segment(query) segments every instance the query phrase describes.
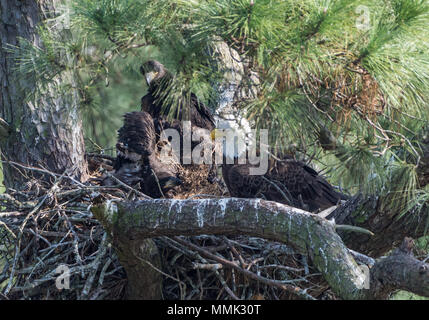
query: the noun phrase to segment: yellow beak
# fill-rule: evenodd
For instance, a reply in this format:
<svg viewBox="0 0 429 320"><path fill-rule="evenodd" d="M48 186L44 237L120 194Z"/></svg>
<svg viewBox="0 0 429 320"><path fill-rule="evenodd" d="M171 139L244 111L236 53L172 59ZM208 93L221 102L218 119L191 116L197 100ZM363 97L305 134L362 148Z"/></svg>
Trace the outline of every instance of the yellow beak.
<svg viewBox="0 0 429 320"><path fill-rule="evenodd" d="M223 130L215 129L211 131L210 136L213 142L214 141L215 141L217 137L222 137L223 135Z"/></svg>
<svg viewBox="0 0 429 320"><path fill-rule="evenodd" d="M155 78L158 74L158 72L152 71L150 72L145 73L145 76L148 87L150 84Z"/></svg>

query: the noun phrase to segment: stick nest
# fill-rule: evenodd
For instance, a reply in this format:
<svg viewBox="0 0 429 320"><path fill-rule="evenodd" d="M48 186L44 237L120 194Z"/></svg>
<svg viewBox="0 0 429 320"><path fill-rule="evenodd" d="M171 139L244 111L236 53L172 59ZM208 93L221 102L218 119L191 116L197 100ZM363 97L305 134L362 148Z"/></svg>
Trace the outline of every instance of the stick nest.
<svg viewBox="0 0 429 320"><path fill-rule="evenodd" d="M113 199L141 199L141 193L120 185L113 187L100 186L97 182L103 170L111 168L113 158L100 155L89 155L88 161L92 177L88 183L82 184L66 175L59 175L40 168L27 167L20 164L13 164L19 171L28 175L28 183L20 190L10 189L0 196L2 208L0 215L0 299L121 299L125 297L126 275L110 243L110 239L90 211L91 206ZM305 258L283 244L270 242L262 239L242 236L232 237L202 236L193 237L164 237L153 239L161 252L164 279L163 284L163 295L165 299L294 299L334 298L328 286ZM225 186L220 182L211 183L207 181L208 166L182 167L180 174L184 182L174 197L180 199L204 197L221 197L228 196ZM61 278L65 269L70 274L68 289L66 281ZM204 258L204 251L214 254L217 258L210 259ZM249 277L243 270L253 272L253 277Z"/></svg>

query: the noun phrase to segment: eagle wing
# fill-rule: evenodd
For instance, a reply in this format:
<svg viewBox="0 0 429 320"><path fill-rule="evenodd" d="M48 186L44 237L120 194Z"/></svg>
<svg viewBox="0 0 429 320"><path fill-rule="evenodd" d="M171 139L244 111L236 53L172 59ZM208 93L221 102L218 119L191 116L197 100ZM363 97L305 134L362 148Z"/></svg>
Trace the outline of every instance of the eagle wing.
<svg viewBox="0 0 429 320"><path fill-rule="evenodd" d="M167 196L171 194L166 194L169 190L182 183L177 177L177 170L173 167L163 163L159 160L155 151L156 145L156 133L153 118L149 113L145 112L132 112L124 115L124 125L118 130L117 155L114 167L115 171L114 176L129 185L141 189L149 195L154 197ZM110 185L115 183L106 178L105 184Z"/></svg>
<svg viewBox="0 0 429 320"><path fill-rule="evenodd" d="M271 171L267 174L267 178L271 181L278 183L279 186L286 194L291 196L292 200L292 205L312 211L319 209L324 209L337 204L342 198L341 194L335 191L333 187L321 176L315 171L315 170L303 163L298 161L288 159L288 160L277 161Z"/></svg>
<svg viewBox="0 0 429 320"><path fill-rule="evenodd" d="M190 101L189 109L188 109L178 108L177 113L175 119L170 119L171 123L176 119L180 121L184 119L182 113L183 111L187 112L189 110L190 114L190 119L192 126L203 128L212 131L215 127L215 121L213 116L210 110L192 93ZM154 119L161 117L166 119L169 112L170 108L162 110L162 103L157 102L154 97L150 92L141 98L141 110L150 113Z"/></svg>
<svg viewBox="0 0 429 320"><path fill-rule="evenodd" d="M153 119L149 113L145 112L131 112L124 115L124 124L118 131L118 143L116 144L117 152L117 160L115 164L115 169L118 169L124 161L138 162L143 158L150 156L155 150L156 136Z"/></svg>
<svg viewBox="0 0 429 320"><path fill-rule="evenodd" d="M286 204L304 209L310 211L322 210L337 204L341 199L345 199L346 196L336 192L330 184L314 170L305 164L301 162L290 159L284 160L277 160L272 163L265 175L250 175L249 172L250 165L246 164L242 165L224 165L223 170L223 177L232 197L233 196L247 198L261 198Z"/></svg>
<svg viewBox="0 0 429 320"><path fill-rule="evenodd" d="M155 114L157 110L154 97L153 97L151 93L149 92L141 98L141 111L143 112L147 112L152 115L153 118L155 118L159 115Z"/></svg>
<svg viewBox="0 0 429 320"><path fill-rule="evenodd" d="M264 180L261 176L253 175L249 174L250 165L225 165L225 163L222 167L222 175L226 185L227 185L230 195L234 197L249 198L261 197L260 191L261 192Z"/></svg>
<svg viewBox="0 0 429 320"><path fill-rule="evenodd" d="M215 121L213 116L210 110L197 98L195 94L191 93L191 119L192 125L212 131L215 127Z"/></svg>

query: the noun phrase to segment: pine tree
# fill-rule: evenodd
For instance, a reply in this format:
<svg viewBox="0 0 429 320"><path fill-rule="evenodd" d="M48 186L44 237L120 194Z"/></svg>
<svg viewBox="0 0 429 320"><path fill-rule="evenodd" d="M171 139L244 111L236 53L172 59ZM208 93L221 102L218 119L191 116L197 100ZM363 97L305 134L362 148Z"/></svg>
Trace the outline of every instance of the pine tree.
<svg viewBox="0 0 429 320"><path fill-rule="evenodd" d="M146 59L157 58L173 71L176 79L169 98L173 101L185 93L194 92L215 110L217 105L216 85L221 76L213 67L212 50L218 40L224 41L240 54L248 69L257 73L261 83L257 98L239 102L256 128L270 128L270 143L278 151L295 144L300 157L313 158L320 168L330 168L330 179L352 193L360 192L385 197L385 206L408 212L411 208L422 208L428 198L426 170L421 171L427 160L422 151L428 118L429 62L427 54L429 44L427 40L429 3L423 0L335 1L308 0L292 1L249 0L227 1L145 1L85 0L69 2L71 37L61 37L45 28L41 38L47 44L44 49L29 45L17 49L22 72L37 74L39 83L47 83L72 67L78 76L77 85L86 119L87 137L106 147L114 145L115 130L121 123L120 114L126 109L138 109L138 99L142 89L138 66ZM119 84L118 88L132 90L123 110L119 105L122 101L109 102L113 88L105 87L110 83Z"/></svg>
<svg viewBox="0 0 429 320"><path fill-rule="evenodd" d="M244 83L252 83L255 73L259 83L256 97L235 101L257 129L269 128L271 146L275 152L294 152L297 158L309 159L328 176L330 180L352 194L363 194L353 216L354 223L367 227L371 210L384 213L392 220L403 219L404 229L418 236L425 234L428 223L429 175L428 137L429 131L429 0L185 0L181 1L109 0L69 0L63 15L52 20L39 30L44 47L26 41L11 50L20 66L18 72L22 75L34 74L37 87L30 99L36 99L39 90L52 83L59 77L66 81L65 73L73 69L74 76L67 85L78 90L81 109L85 117L86 136L94 148L105 151L114 146L116 129L121 125L121 113L138 109L139 98L145 93L138 67L146 60L156 58L166 65L176 78L167 98L173 103L194 91L214 112L219 104L219 86L225 70L214 63L213 55L219 42L226 43L229 48L237 52L246 69ZM404 234L390 229L383 235L391 241L374 240L372 246L360 235L345 235L344 241L365 252L383 253ZM64 37L48 25L66 17L70 23L70 34Z"/></svg>
<svg viewBox="0 0 429 320"><path fill-rule="evenodd" d="M82 131L82 119L78 110L79 106L72 69L70 67L71 57L58 40L68 38L67 30L49 21L49 17L54 15L59 2L46 0L37 2L31 1L4 1L1 5L2 16L0 30L0 39L1 51L0 56L2 71L0 75L2 90L0 97L0 112L5 128L3 138L0 142L2 152L4 183L7 188L21 189L32 180L30 173L25 171L25 166L46 167L58 174L66 174L73 178L85 180L87 173L87 166L84 157L84 143ZM12 162L25 165L20 167ZM40 25L41 21L47 21L44 25ZM40 173L35 176L41 178ZM46 179L52 178L49 174Z"/></svg>

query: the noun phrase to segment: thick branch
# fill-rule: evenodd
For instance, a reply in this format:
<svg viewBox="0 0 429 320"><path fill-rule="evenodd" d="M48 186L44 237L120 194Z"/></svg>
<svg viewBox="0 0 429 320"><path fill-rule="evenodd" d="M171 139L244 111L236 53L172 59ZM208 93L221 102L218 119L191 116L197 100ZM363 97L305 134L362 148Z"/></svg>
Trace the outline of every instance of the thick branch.
<svg viewBox="0 0 429 320"><path fill-rule="evenodd" d="M373 232L374 236L371 237L367 235L350 232L338 232L345 244L351 249L375 257L379 257L388 252L396 246L399 246L405 237L411 237L416 239L426 234L425 228L429 213L428 209L417 212L411 212L404 215L400 209L379 205L389 201L388 199L376 198L368 198L358 195L340 206L327 216L327 219L334 219L337 224L343 224L357 226Z"/></svg>
<svg viewBox="0 0 429 320"><path fill-rule="evenodd" d="M384 299L388 298L391 292L398 289L409 291L419 295L429 297L429 266L428 264L418 260L412 255L413 241L409 238L405 238L401 246L393 251L392 254L379 260L371 271L371 293L374 298L380 299Z"/></svg>
<svg viewBox="0 0 429 320"><path fill-rule="evenodd" d="M380 287L369 290L362 289L366 275L357 264L335 231L335 226L332 222L302 210L279 204L274 202L255 199L245 199L227 198L225 199L183 200L157 199L134 202L110 202L100 207L93 208L94 214L111 233L114 239L119 237L136 241L159 236L192 235L208 234L219 235L236 235L240 234L259 237L275 241L286 243L311 258L315 267L320 271L336 293L341 297L347 299L375 298L379 296ZM380 260L384 264L390 264L389 260ZM374 267L374 271L386 269ZM396 283L396 279L392 279L392 283ZM389 289L396 287L392 284ZM387 289L384 285L383 292Z"/></svg>

